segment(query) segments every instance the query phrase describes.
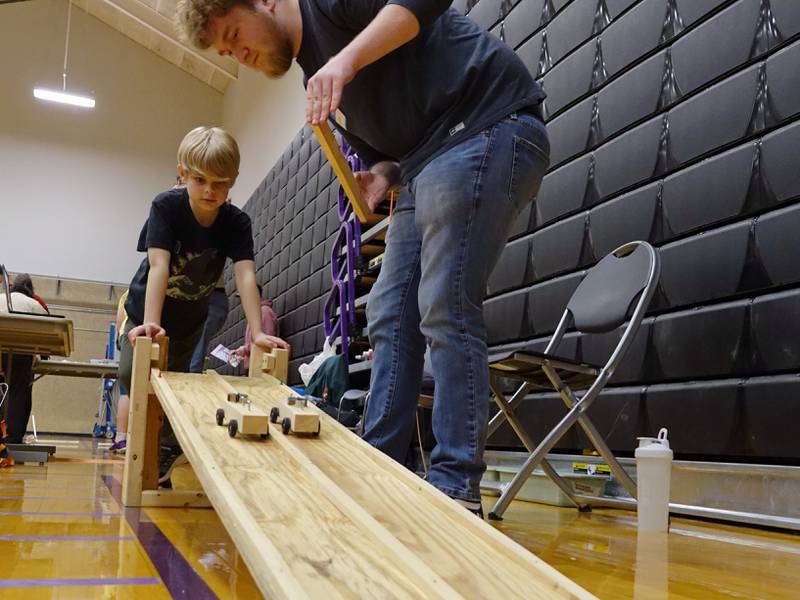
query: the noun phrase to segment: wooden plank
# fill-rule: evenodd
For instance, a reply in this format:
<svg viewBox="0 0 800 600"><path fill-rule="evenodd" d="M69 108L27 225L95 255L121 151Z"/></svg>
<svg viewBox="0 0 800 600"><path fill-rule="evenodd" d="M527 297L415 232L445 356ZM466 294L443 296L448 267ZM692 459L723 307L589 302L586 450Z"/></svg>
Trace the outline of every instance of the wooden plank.
<svg viewBox="0 0 800 600"><path fill-rule="evenodd" d="M179 439L204 488L267 597L284 597L276 592L269 552L280 554L298 588L313 597L404 597L593 598L590 594L393 461L371 447L323 413L323 435L317 438L274 435L265 443L227 438L227 433L213 423L213 404L226 387L217 385L218 379L186 374L168 373L152 383L171 421L180 423ZM270 378L224 378L267 411L291 393L287 387L278 385ZM324 572L308 568L310 558L325 566ZM232 509L224 492L232 492L239 503Z"/></svg>
<svg viewBox="0 0 800 600"><path fill-rule="evenodd" d="M102 362L58 360L42 360L38 359L34 361L33 368L34 374L43 375L66 376L73 377L96 378L107 377L116 378L118 369L118 364L112 361Z"/></svg>
<svg viewBox="0 0 800 600"><path fill-rule="evenodd" d="M73 323L70 319L66 319L42 316L8 313L0 311L0 349L5 352L10 352L20 354L47 354L68 357L72 352L74 345Z"/></svg>
<svg viewBox="0 0 800 600"><path fill-rule="evenodd" d="M123 505L127 507L141 505L147 425L148 394L150 374L150 366L152 347L152 339L145 337L138 337L134 346L131 383L128 433L122 487L122 497Z"/></svg>
<svg viewBox="0 0 800 600"><path fill-rule="evenodd" d="M160 436L164 421L164 413L157 398L154 394L149 394L147 399L146 422L146 428L144 432L145 442L142 463L142 490L154 490L158 488L160 447Z"/></svg>
<svg viewBox="0 0 800 600"><path fill-rule="evenodd" d="M348 163L341 151L327 121L311 127L317 137L322 148L344 191L353 208L354 212L361 223L367 223L370 213L367 203Z"/></svg>
<svg viewBox="0 0 800 600"><path fill-rule="evenodd" d="M194 471L265 597L278 599L358 597L369 598L409 598L438 597L416 581L414 574L396 570L396 561L386 557L379 544L343 512L280 445L273 443L275 435L265 442L230 437L214 422L212 409L224 388L214 385L214 380L204 375L166 373L153 384Z"/></svg>

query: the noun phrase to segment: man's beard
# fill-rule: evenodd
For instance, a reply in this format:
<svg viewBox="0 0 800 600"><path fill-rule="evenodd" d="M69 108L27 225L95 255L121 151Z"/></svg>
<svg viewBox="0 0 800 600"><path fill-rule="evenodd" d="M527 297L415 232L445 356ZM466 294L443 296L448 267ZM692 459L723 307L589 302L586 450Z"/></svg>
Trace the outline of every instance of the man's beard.
<svg viewBox="0 0 800 600"><path fill-rule="evenodd" d="M274 79L279 78L285 74L291 67L293 56L291 44L289 38L277 25L271 17L264 15L264 24L267 30L267 35L272 42L273 50L267 53L258 68L268 77Z"/></svg>

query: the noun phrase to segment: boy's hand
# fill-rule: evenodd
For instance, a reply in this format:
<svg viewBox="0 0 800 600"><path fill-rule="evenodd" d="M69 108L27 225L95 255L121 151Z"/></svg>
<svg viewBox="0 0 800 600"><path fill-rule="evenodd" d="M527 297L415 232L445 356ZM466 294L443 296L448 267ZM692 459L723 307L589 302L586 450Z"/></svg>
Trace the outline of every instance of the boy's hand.
<svg viewBox="0 0 800 600"><path fill-rule="evenodd" d="M271 336L261 333L253 337L252 343L260 347L266 351L270 351L276 347L288 350L291 348L288 343L280 338L273 336Z"/></svg>
<svg viewBox="0 0 800 600"><path fill-rule="evenodd" d="M163 339L166 335L166 331L159 325L154 323L145 323L131 329L128 333L128 338L132 346L135 346L137 336L138 337L148 337L156 341Z"/></svg>
<svg viewBox="0 0 800 600"><path fill-rule="evenodd" d="M368 171L360 171L353 174L362 191L372 214L375 210L385 199L390 187L389 179L386 176Z"/></svg>

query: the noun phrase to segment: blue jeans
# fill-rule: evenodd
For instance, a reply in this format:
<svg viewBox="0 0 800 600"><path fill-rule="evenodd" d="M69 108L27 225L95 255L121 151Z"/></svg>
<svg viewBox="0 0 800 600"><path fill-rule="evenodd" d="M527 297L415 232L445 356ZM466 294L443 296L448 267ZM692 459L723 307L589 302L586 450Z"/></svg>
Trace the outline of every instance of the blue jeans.
<svg viewBox="0 0 800 600"><path fill-rule="evenodd" d="M217 288L213 292L209 300L209 308L208 313L201 336L193 353L190 364L189 372L196 373L202 373L210 341L221 329L226 320L229 308L229 301L224 289Z"/></svg>
<svg viewBox="0 0 800 600"><path fill-rule="evenodd" d="M364 439L399 462L404 461L413 436L426 344L430 345L435 388L432 425L437 444L432 453L428 481L454 499L479 500L479 484L486 466L483 461L489 400L487 344L482 309L487 281L504 247L516 216L535 196L549 162L549 143L543 122L523 112L507 116L493 126L433 159L401 192L388 232L382 270L370 294L367 307L370 340L374 351L370 397L365 418Z"/></svg>

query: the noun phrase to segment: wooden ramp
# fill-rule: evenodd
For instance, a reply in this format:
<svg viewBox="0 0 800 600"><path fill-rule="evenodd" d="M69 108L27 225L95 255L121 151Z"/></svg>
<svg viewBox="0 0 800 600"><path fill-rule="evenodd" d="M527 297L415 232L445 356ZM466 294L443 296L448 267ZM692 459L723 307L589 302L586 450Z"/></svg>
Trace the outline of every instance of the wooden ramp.
<svg viewBox="0 0 800 600"><path fill-rule="evenodd" d="M317 438L282 434L279 427L271 424L269 439L229 437L226 428L216 425L215 414L231 389L248 394L252 402L268 412L292 391L270 376L244 378L162 372L154 368L149 381L206 493L248 565L262 593L268 598L427 598L594 598L579 586L511 540L472 515L420 479L361 440L328 416L322 413L321 434Z"/></svg>

